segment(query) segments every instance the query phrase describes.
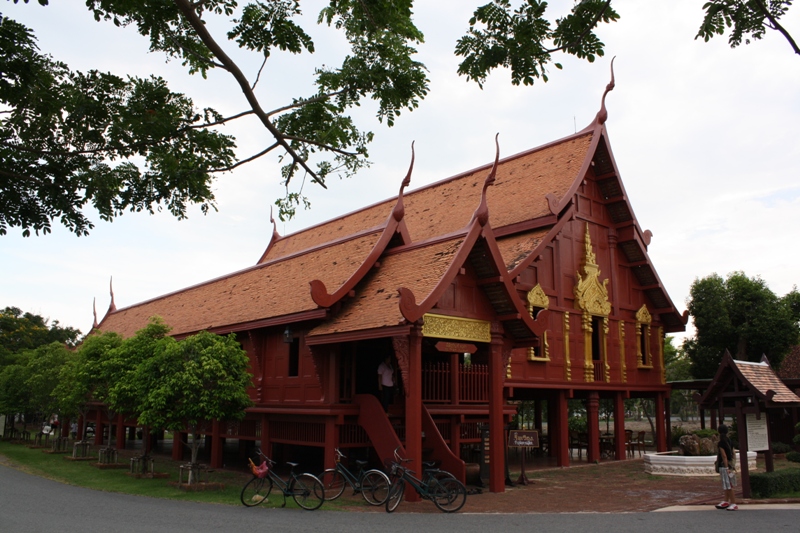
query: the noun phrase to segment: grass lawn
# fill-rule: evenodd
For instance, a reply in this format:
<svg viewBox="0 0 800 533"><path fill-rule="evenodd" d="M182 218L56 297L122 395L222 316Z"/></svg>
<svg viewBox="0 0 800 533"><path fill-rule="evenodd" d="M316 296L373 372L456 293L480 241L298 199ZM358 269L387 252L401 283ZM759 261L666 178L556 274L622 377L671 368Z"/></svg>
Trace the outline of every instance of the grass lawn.
<svg viewBox="0 0 800 533"><path fill-rule="evenodd" d="M74 461L66 458L71 454L53 454L43 450L30 448L26 445L0 441L0 455L6 458L9 465L29 473L64 483L97 490L169 499L241 506L240 495L242 488L251 477L249 473L238 471L218 469L209 474L209 482L222 484L224 488L213 490L186 491L176 487L180 463L161 456L155 456L155 472L170 474L165 478L136 478L129 475L129 460L134 452L119 450L119 461L125 464L126 468L112 469L101 469L95 466L96 461ZM264 507L280 507L283 501L280 491L274 487L268 501L261 505ZM330 510L340 506L338 501L324 503L323 507ZM298 508L290 496L287 500L286 508Z"/></svg>

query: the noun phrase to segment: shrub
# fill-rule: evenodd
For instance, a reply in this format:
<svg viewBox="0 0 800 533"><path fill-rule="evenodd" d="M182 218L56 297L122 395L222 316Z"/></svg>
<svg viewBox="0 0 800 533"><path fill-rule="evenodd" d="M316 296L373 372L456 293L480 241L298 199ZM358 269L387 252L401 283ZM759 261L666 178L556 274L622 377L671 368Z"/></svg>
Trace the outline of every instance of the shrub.
<svg viewBox="0 0 800 533"><path fill-rule="evenodd" d="M787 469L765 473L756 473L750 474L750 484L752 492L754 496L764 498L779 494L795 492L800 492L800 469Z"/></svg>
<svg viewBox="0 0 800 533"><path fill-rule="evenodd" d="M780 442L772 442L772 452L776 454L784 454L793 450L790 445Z"/></svg>
<svg viewBox="0 0 800 533"><path fill-rule="evenodd" d="M800 452L792 451L791 451L786 454L786 459L793 462L797 462L800 463Z"/></svg>
<svg viewBox="0 0 800 533"><path fill-rule="evenodd" d="M706 438L712 439L719 434L718 433L717 430L711 429L699 429L692 432L701 439Z"/></svg>
<svg viewBox="0 0 800 533"><path fill-rule="evenodd" d="M580 433L584 433L587 432L588 426L587 420L585 417L573 416L568 419L568 429L571 431L576 431Z"/></svg>
<svg viewBox="0 0 800 533"><path fill-rule="evenodd" d="M673 447L679 446L679 441L681 436L686 435L688 432L681 426L672 426L671 435L671 443Z"/></svg>

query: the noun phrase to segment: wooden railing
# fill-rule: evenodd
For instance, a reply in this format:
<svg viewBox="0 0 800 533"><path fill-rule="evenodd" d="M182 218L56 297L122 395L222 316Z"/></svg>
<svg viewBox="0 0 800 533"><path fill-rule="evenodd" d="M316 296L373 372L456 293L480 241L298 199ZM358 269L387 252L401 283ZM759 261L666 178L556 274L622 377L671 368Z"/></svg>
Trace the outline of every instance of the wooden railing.
<svg viewBox="0 0 800 533"><path fill-rule="evenodd" d="M456 369L457 375L453 376L451 370L451 364L444 362L423 363L422 376L422 401L428 403L454 403L453 385L457 383L458 393L457 403L488 403L489 394L488 365L472 364L466 367L462 364L458 364Z"/></svg>

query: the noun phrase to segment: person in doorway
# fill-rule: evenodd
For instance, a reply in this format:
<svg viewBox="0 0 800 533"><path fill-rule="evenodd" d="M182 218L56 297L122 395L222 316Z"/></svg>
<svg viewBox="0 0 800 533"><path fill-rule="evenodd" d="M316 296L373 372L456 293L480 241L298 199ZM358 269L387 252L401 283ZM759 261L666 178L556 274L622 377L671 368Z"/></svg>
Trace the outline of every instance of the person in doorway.
<svg viewBox="0 0 800 533"><path fill-rule="evenodd" d="M394 370L391 361L391 356L387 355L384 360L379 366L377 371L378 377L378 387L380 394L381 403L385 412L388 412L389 405L393 404L394 388Z"/></svg>
<svg viewBox="0 0 800 533"><path fill-rule="evenodd" d="M728 437L728 427L724 424L720 424L718 430L720 438L718 445L718 453L717 460L719 467L719 471L724 493L724 500L720 503L716 505L716 509L722 509L732 511L738 510L738 506L735 501L735 465L733 455L732 443Z"/></svg>

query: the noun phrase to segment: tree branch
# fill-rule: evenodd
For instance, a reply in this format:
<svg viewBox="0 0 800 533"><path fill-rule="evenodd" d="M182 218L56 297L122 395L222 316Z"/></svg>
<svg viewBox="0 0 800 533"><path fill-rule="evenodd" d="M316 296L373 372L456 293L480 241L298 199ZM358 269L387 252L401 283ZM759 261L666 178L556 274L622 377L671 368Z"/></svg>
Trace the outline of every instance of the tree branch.
<svg viewBox="0 0 800 533"><path fill-rule="evenodd" d="M546 50L545 53L550 54L559 51L563 51L570 47L574 46L581 42L586 35L597 25L599 21L610 5L611 0L607 0L605 5L592 22L581 34L576 40L572 42L553 49Z"/></svg>
<svg viewBox="0 0 800 533"><path fill-rule="evenodd" d="M267 56L265 53L264 59L257 73L256 79L253 83L250 89L254 91L260 79L260 76L264 68L267 61Z"/></svg>
<svg viewBox="0 0 800 533"><path fill-rule="evenodd" d="M288 105L274 110L267 113L267 116L271 116L275 114L283 112L288 110L319 101L333 97L343 93L347 91L347 89L343 89L338 91L330 93L323 94Z"/></svg>
<svg viewBox="0 0 800 533"><path fill-rule="evenodd" d="M254 114L254 110L248 110L240 113L214 122L197 125L188 126L187 129L200 129L212 126L223 124L232 120L235 120L242 117L247 115Z"/></svg>
<svg viewBox="0 0 800 533"><path fill-rule="evenodd" d="M266 154L281 145L277 142L264 150L248 158L239 161L235 164L229 167L209 170L209 172L221 172L230 171L240 166L256 159Z"/></svg>
<svg viewBox="0 0 800 533"><path fill-rule="evenodd" d="M357 156L357 153L349 152L333 147L324 143L303 138L288 135L284 135L286 139L317 146L329 151L343 155L348 156Z"/></svg>
<svg viewBox="0 0 800 533"><path fill-rule="evenodd" d="M263 110L246 77L238 66L224 51L216 42L209 32L202 20L193 9L189 0L174 0L177 7L194 29L200 39L235 78L252 109L259 118L264 126L287 152L295 163L299 165L307 172L316 178L316 174L288 143L284 136L270 120L268 116Z"/></svg>
<svg viewBox="0 0 800 533"><path fill-rule="evenodd" d="M769 11L762 0L756 0L757 5L758 5L762 12L770 21L774 29L780 32L786 39L796 54L800 54L800 48L785 28L783 28Z"/></svg>

